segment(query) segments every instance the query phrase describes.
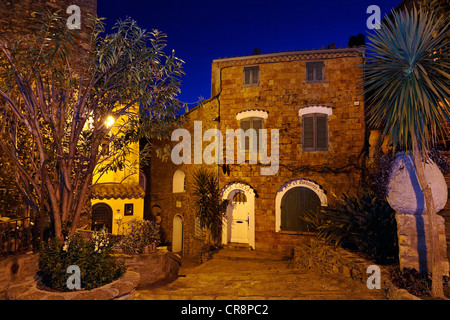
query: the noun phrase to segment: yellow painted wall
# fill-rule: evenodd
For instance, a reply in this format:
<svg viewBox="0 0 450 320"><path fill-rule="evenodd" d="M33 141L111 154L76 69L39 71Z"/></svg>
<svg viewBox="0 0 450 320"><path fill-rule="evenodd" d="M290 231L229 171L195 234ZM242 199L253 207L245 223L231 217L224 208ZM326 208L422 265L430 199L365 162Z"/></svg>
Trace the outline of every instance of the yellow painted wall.
<svg viewBox="0 0 450 320"><path fill-rule="evenodd" d="M93 181L95 183L122 182L128 184L139 183L139 143L133 143L129 145L132 151L132 152L126 156L126 161L124 169L116 172L110 171L101 175L101 177L98 173L96 169L94 172ZM128 116L124 115L116 119L110 130L111 134L116 134L120 126L127 122ZM99 163L98 168L108 163L108 158L103 163ZM130 112L138 112L137 107L133 107L135 108L131 108ZM111 146L110 152L114 152Z"/></svg>
<svg viewBox="0 0 450 320"><path fill-rule="evenodd" d="M113 171L109 171L100 176L94 170L93 183L115 183L134 184L139 185L139 143L131 143L132 152L126 156L126 162L123 170ZM112 209L113 214L112 229L112 234L118 234L118 226L116 218L119 216L123 216L122 223L125 223L134 218L143 219L144 211L144 198L137 199L91 199L91 207L97 203L107 203ZM122 116L114 122L111 128L111 133L114 134L117 132L117 127L127 121L128 116ZM124 216L124 205L132 202L134 208L132 216ZM114 152L114 150L110 148L110 152ZM137 108L133 111L137 112Z"/></svg>

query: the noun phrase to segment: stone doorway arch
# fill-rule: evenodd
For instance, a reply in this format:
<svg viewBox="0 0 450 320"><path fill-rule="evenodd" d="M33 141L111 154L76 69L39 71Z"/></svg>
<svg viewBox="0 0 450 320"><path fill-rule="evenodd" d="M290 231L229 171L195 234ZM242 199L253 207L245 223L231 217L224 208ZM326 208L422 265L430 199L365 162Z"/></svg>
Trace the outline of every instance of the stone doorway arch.
<svg viewBox="0 0 450 320"><path fill-rule="evenodd" d="M226 215L222 230L222 244L227 244L231 242L248 243L251 248L255 249L255 203L256 191L250 186L241 182L234 182L225 186L222 190L221 194L222 200L228 200L228 205ZM243 236L243 230L248 226L248 233ZM233 234L237 232L240 234Z"/></svg>

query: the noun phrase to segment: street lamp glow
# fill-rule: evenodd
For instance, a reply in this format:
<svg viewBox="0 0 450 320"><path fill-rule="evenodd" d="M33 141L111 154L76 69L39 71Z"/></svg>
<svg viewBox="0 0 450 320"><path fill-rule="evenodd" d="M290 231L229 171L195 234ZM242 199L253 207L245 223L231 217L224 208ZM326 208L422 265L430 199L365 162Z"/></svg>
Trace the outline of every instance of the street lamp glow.
<svg viewBox="0 0 450 320"><path fill-rule="evenodd" d="M108 128L112 127L115 121L115 119L111 116L109 116L105 122L105 123L107 127Z"/></svg>

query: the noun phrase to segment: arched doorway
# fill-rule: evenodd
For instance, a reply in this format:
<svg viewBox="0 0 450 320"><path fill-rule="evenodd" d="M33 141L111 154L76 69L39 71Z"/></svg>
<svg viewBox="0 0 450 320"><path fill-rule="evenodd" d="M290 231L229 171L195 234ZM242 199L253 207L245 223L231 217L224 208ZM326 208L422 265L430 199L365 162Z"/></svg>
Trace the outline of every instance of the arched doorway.
<svg viewBox="0 0 450 320"><path fill-rule="evenodd" d="M110 234L112 231L112 227L113 213L111 208L108 204L104 203L97 203L92 206L92 224L91 229L94 230L99 230L103 228L105 226Z"/></svg>
<svg viewBox="0 0 450 320"><path fill-rule="evenodd" d="M223 225L222 232L222 243L226 244L230 242L244 243L248 243L251 248L255 249L255 203L256 191L250 186L241 182L234 182L225 186L222 190L222 199L229 201L227 209L226 218Z"/></svg>
<svg viewBox="0 0 450 320"><path fill-rule="evenodd" d="M306 232L311 231L307 223L301 219L305 214L312 213L317 213L321 206L320 199L314 191L305 187L294 187L286 192L282 198L281 203L281 231L304 231Z"/></svg>
<svg viewBox="0 0 450 320"><path fill-rule="evenodd" d="M179 215L175 215L174 219L173 220L172 243L172 252L181 254L183 250L183 218Z"/></svg>
<svg viewBox="0 0 450 320"><path fill-rule="evenodd" d="M320 185L312 181L304 179L296 179L285 183L277 192L275 200L275 232L286 231L300 231L298 232L307 231L306 224L302 224L302 220L298 218L306 212L316 211L322 206L327 206L327 197L325 192Z"/></svg>

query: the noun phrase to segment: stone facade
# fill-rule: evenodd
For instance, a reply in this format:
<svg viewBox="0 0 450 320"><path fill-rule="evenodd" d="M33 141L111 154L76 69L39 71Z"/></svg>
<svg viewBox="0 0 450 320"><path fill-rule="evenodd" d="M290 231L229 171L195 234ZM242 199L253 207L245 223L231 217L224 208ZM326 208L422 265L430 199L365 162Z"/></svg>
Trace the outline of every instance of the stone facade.
<svg viewBox="0 0 450 320"><path fill-rule="evenodd" d="M34 254L31 252L27 252L29 253L19 255L15 255L11 257L5 258L0 260L0 300L5 300L7 297L7 291L10 286L21 284L27 278L32 277L35 275L38 268L38 254Z"/></svg>
<svg viewBox="0 0 450 320"><path fill-rule="evenodd" d="M319 197L322 205L327 205L343 193L353 195L358 185L361 173L353 167L364 145L365 136L363 91L361 85L362 74L360 66L363 62L364 50L345 48L262 55L214 60L212 64L212 98L188 112L185 127L191 134L191 163L175 165L172 161L162 162L156 156L152 160L149 186L150 192L150 205L152 212L158 212L166 241L174 242L173 223L175 216L182 219L183 255L195 255L204 241L195 224L195 207L192 201L192 175L200 166L208 167L218 175L220 187L227 197L232 197L237 191L244 192L247 199L254 198L254 203L248 204L250 213L247 221L249 229L249 244L252 249L283 252L289 256L295 244L305 242L310 236L309 232L283 231L278 227L280 218L280 201L284 193L294 186L301 186L313 190ZM237 164L236 157L224 168L222 163L226 163L226 129L238 129L240 125L239 118L245 114L251 117L265 115L263 127L267 132L269 149L266 155L271 156L270 135L273 129L278 129L279 165L275 174L263 175L261 169L269 166L260 163L249 164L248 157L244 164ZM302 145L302 114L309 110L326 113L328 117L328 151L304 151ZM207 165L203 159L194 158L201 153L194 144L194 123L201 120L202 135L207 129L219 129L223 136L223 161ZM323 61L325 81L309 83L306 79L306 63L310 61ZM243 69L248 66L259 66L259 84L251 86L244 85ZM182 170L185 176L185 191L176 193L171 192L175 170ZM212 139L203 141L202 151L211 144ZM173 146L179 144L182 139L173 142ZM222 240L227 243L229 239Z"/></svg>
<svg viewBox="0 0 450 320"><path fill-rule="evenodd" d="M398 228L399 256L400 269L407 268L413 268L422 273L431 273L432 268L430 255L431 253L431 246L429 236L429 219L428 214L416 215L396 213L396 219ZM444 275L448 276L449 272L449 264L447 256L447 247L445 225L445 220L441 215L437 214L438 230L438 235L440 248L441 262L441 270Z"/></svg>
<svg viewBox="0 0 450 320"><path fill-rule="evenodd" d="M44 13L47 9L53 12L59 11L60 15L69 17L71 14L66 13L67 8L71 5L76 5L80 8L81 26L81 32L87 29L83 29L85 18L89 15L96 15L97 11L97 0L6 0L0 2L0 18L2 22L0 25L0 36L1 38L27 34L33 31L33 27L36 25L32 18L36 17L36 12Z"/></svg>

